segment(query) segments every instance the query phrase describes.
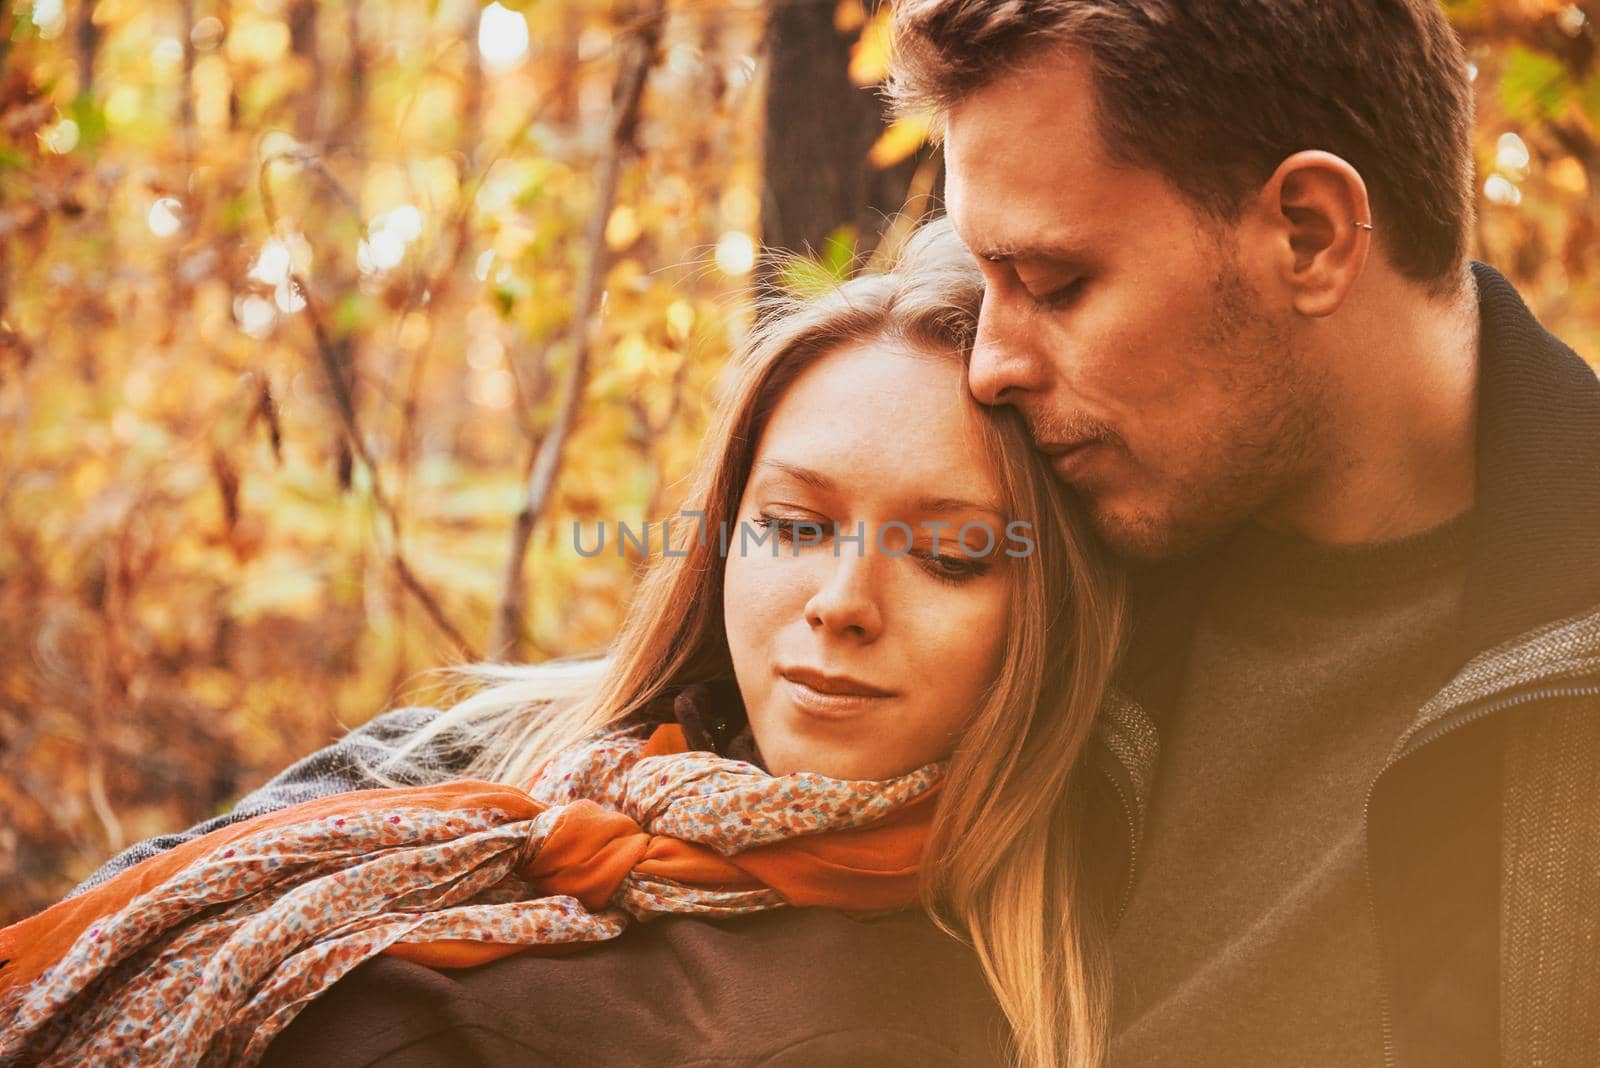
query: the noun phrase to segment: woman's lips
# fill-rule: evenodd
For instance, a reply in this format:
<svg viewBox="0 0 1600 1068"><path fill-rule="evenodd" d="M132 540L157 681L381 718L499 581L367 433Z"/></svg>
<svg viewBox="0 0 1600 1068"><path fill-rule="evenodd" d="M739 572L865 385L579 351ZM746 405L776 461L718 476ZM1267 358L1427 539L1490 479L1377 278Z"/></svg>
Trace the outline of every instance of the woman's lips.
<svg viewBox="0 0 1600 1068"><path fill-rule="evenodd" d="M822 719L849 719L881 705L893 695L882 691L872 695L865 692L846 692L842 694L831 694L799 679L785 674L781 679L782 685L789 693L789 700L806 715Z"/></svg>

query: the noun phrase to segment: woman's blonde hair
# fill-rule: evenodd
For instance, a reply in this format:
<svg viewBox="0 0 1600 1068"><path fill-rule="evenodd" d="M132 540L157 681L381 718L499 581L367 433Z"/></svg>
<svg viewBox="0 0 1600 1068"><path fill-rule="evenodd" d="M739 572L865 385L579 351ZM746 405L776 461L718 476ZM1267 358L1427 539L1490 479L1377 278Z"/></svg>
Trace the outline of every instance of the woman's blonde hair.
<svg viewBox="0 0 1600 1068"><path fill-rule="evenodd" d="M1121 630L1122 587L1086 541L1087 524L1062 496L1014 411L987 409L979 425L998 472L1007 518L1031 523L1035 549L1008 561L1011 607L1000 671L953 755L924 866L923 900L937 923L971 943L1015 1035L1018 1061L1033 1068L1094 1065L1102 1056L1107 1026L1108 981L1078 889L1069 786L1111 673ZM737 511L764 427L791 383L814 361L846 343L892 338L934 355L964 361L974 335L983 282L947 223L937 222L913 235L895 266L885 273L857 277L813 300L788 302L755 331L738 357L734 385L723 404L684 508L704 513L706 536L693 523L673 524L674 552L655 560L642 579L610 652L602 657L523 666L483 665L463 670L480 688L410 739L384 766L401 767L425 747L438 753L453 745L472 755L468 775L524 786L547 755L642 712L658 697L689 684L734 677L725 632L718 526L737 529Z"/></svg>

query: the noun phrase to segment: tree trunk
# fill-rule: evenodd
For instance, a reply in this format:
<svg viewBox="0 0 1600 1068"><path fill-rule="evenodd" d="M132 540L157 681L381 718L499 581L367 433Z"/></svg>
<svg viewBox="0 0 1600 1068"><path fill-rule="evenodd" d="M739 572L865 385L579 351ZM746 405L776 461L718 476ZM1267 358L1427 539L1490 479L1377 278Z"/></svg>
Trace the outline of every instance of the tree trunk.
<svg viewBox="0 0 1600 1068"><path fill-rule="evenodd" d="M828 236L844 225L857 229L860 253L872 250L885 217L901 209L916 162L915 157L887 169L876 169L867 162L868 151L885 128L885 110L875 88L853 85L847 73L855 34L835 30L833 3L790 3L779 0L771 5L767 27L768 73L762 243L772 249L803 253L820 250ZM769 279L774 263L764 258L762 276Z"/></svg>
<svg viewBox="0 0 1600 1068"><path fill-rule="evenodd" d="M343 141L359 156L365 154L366 106L368 87L368 58L362 39L361 0L347 0L345 29L349 49L346 82L347 97L344 119Z"/></svg>
<svg viewBox="0 0 1600 1068"><path fill-rule="evenodd" d="M194 97L195 50L193 36L196 19L194 0L180 0L180 11L182 34L182 66L179 121L185 173L192 172L198 146Z"/></svg>
<svg viewBox="0 0 1600 1068"><path fill-rule="evenodd" d="M486 84L482 58L478 45L478 31L481 9L475 5L466 7L462 32L467 46L460 109L461 142L465 156L466 173L476 173L481 161L482 121L485 103Z"/></svg>
<svg viewBox="0 0 1600 1068"><path fill-rule="evenodd" d="M291 37L289 50L306 64L309 71L309 83L297 94L296 113L296 136L303 143L318 143L322 136L322 109L324 89L324 70L318 42L318 5L316 0L293 0L288 10L287 17Z"/></svg>
<svg viewBox="0 0 1600 1068"><path fill-rule="evenodd" d="M95 0L81 0L75 30L78 74L77 93L79 97L92 97L94 90L94 71L101 38L100 30L93 20Z"/></svg>

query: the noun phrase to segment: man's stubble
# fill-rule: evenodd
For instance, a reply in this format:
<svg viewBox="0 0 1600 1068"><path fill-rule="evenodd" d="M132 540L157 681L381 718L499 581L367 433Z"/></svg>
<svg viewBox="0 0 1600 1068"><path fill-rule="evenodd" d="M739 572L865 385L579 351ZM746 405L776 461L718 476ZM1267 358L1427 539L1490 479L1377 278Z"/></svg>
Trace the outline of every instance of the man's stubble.
<svg viewBox="0 0 1600 1068"><path fill-rule="evenodd" d="M1186 342L1191 351L1215 355L1210 364L1218 393L1230 402L1203 425L1172 428L1186 440L1165 455L1192 461L1177 470L1151 471L1123 442L1116 442L1141 476L1158 479L1156 500L1129 514L1112 513L1092 500L1085 501L1099 536L1116 555L1130 562L1154 562L1191 556L1252 520L1270 523L1277 507L1309 482L1314 471L1327 460L1327 377L1309 363L1296 345L1288 323L1269 317L1259 294L1249 283L1230 252L1219 249L1218 268L1210 283L1210 315L1196 325Z"/></svg>

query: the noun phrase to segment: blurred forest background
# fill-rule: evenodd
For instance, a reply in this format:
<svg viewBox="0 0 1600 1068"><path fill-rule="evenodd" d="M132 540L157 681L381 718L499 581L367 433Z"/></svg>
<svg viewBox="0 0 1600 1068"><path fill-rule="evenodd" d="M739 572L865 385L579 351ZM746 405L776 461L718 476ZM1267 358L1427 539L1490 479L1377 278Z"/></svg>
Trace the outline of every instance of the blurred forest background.
<svg viewBox="0 0 1600 1068"><path fill-rule="evenodd" d="M123 844L218 812L293 759L398 702L441 698L426 669L476 658L535 659L598 648L610 637L641 561L637 552L583 559L572 548L573 521L638 522L672 515L728 354L753 319L758 286L820 287L886 252L938 201L941 160L916 122L887 126L873 88L884 75L886 14L869 0L384 0L34 0L0 7L0 924L51 902ZM1544 0L1466 0L1445 5L1473 53L1479 104L1479 255L1508 271L1546 322L1593 363L1600 357L1600 76L1595 5ZM809 253L780 266L764 246Z"/></svg>

